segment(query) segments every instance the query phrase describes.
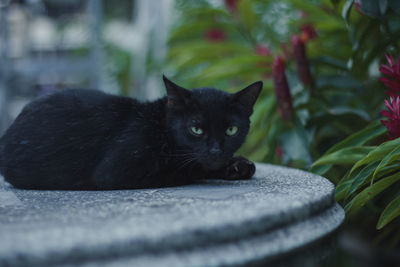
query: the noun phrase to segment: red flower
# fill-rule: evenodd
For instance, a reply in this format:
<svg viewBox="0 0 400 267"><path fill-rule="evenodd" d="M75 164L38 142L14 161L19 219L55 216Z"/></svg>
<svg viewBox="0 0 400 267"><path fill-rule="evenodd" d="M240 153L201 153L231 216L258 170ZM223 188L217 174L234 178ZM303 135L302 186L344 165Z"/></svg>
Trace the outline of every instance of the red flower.
<svg viewBox="0 0 400 267"><path fill-rule="evenodd" d="M387 129L389 133L390 138L393 139L400 137L400 98L398 95L396 98L390 97L390 104L386 99L385 101L385 105L389 110L390 111L384 110L381 111L381 114L389 119L388 121L386 120L381 120L381 122Z"/></svg>
<svg viewBox="0 0 400 267"><path fill-rule="evenodd" d="M258 55L264 56L268 56L271 55L271 51L269 49L265 44L259 43L258 43L255 48L255 53Z"/></svg>
<svg viewBox="0 0 400 267"><path fill-rule="evenodd" d="M273 78L275 93L276 101L279 113L282 118L287 121L290 121L292 116L292 101L290 92L287 80L285 73L285 63L283 59L277 56L275 56L273 64Z"/></svg>
<svg viewBox="0 0 400 267"><path fill-rule="evenodd" d="M225 40L225 33L221 29L213 28L215 29L211 29L207 31L206 30L205 36L206 40L210 42L221 42Z"/></svg>
<svg viewBox="0 0 400 267"><path fill-rule="evenodd" d="M231 12L236 12L237 8L237 4L239 0L224 0L226 8Z"/></svg>
<svg viewBox="0 0 400 267"><path fill-rule="evenodd" d="M296 65L297 75L299 79L303 84L304 85L309 85L313 83L312 79L308 60L306 54L305 47L304 43L298 35L293 35L291 39L292 49L293 53L293 57Z"/></svg>
<svg viewBox="0 0 400 267"><path fill-rule="evenodd" d="M385 86L389 88L389 90L385 92L387 94L394 97L400 95L400 69L399 71L400 63L400 54L398 57L396 63L395 63L392 55L386 55L386 58L389 64L389 65L380 64L382 65L379 69L381 73L390 77L391 78L384 77L380 77L379 79Z"/></svg>
<svg viewBox="0 0 400 267"><path fill-rule="evenodd" d="M311 24L307 24L300 26L301 35L301 39L304 43L308 41L309 40L313 39L318 36L318 35L313 25Z"/></svg>

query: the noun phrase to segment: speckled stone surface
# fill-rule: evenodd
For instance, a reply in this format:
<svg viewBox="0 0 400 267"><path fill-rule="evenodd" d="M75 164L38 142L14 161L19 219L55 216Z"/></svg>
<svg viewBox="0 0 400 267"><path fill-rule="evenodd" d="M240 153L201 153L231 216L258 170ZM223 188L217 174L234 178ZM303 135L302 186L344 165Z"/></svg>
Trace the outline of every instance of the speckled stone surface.
<svg viewBox="0 0 400 267"><path fill-rule="evenodd" d="M181 187L141 190L105 191L39 191L14 189L0 180L0 265L19 266L17 265L38 266L65 264L92 266L104 265L117 266L201 266L244 265L261 260L271 259L310 244L333 232L341 223L344 218L343 210L333 200L334 186L326 179L303 171L258 163L254 179L243 181L208 180L198 184Z"/></svg>

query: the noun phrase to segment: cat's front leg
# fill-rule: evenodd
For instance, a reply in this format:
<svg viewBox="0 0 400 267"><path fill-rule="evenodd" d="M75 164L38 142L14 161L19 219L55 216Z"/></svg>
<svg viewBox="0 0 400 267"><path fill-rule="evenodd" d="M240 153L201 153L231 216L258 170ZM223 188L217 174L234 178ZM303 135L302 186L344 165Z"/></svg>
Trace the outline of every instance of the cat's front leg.
<svg viewBox="0 0 400 267"><path fill-rule="evenodd" d="M228 165L217 171L212 171L214 172L209 173L209 178L223 179L228 180L241 180L250 179L254 174L256 169L254 163L250 161L246 158L242 156L235 156L229 161Z"/></svg>

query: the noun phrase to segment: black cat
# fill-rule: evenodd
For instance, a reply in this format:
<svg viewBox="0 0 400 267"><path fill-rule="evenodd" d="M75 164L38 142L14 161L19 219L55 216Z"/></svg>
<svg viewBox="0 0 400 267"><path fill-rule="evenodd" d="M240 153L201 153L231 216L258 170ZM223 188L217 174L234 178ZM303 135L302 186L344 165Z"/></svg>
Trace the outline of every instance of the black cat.
<svg viewBox="0 0 400 267"><path fill-rule="evenodd" d="M242 145L249 130L249 117L252 113L253 106L262 88L262 82L257 82L234 94L210 88L202 88L191 90L184 89L163 77L167 92L167 96L152 102L141 103L131 98L110 95L94 90L64 90L38 98L26 106L0 140L0 171L7 181L16 187L30 189L73 189L77 190L96 189L120 189L160 187L191 183L195 180L207 178L236 179L250 179L256 170L254 164L243 157L233 157L234 152Z"/></svg>

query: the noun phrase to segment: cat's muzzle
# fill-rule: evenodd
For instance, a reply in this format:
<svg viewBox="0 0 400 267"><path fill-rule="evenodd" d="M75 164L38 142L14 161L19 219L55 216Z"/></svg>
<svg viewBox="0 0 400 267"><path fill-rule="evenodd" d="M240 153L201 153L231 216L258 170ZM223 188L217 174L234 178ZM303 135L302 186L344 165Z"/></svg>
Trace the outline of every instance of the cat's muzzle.
<svg viewBox="0 0 400 267"><path fill-rule="evenodd" d="M204 169L209 170L217 170L222 168L227 165L228 161L227 159L221 158L217 158L209 157L209 158L202 160L201 163Z"/></svg>

